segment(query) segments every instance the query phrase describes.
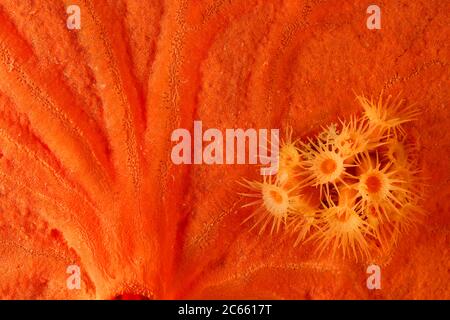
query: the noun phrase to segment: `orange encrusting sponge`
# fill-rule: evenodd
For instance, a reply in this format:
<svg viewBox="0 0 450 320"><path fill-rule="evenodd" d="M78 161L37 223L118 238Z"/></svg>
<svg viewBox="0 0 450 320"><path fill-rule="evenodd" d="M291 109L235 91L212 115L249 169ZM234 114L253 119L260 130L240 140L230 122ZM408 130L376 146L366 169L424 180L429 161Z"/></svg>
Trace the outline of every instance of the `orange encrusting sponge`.
<svg viewBox="0 0 450 320"><path fill-rule="evenodd" d="M253 199L243 206L258 206L244 222L253 221L253 228L259 228L260 234L267 230L271 233L283 231L288 235L294 234L293 246L305 241L313 241L317 244L316 251L319 256L329 249L333 257L339 253L345 258L352 255L357 261L360 257L367 260L374 256L389 252L397 242L400 235L419 222L424 213L420 206L423 185L418 166L418 160L412 144L408 142L407 131L402 127L405 123L415 120L419 110L412 106L405 106L404 101L398 98L382 100L382 94L377 103L362 96L356 97L364 109L361 117L351 117L350 121L341 120L339 125L333 124L324 129L314 138L308 138L306 143L292 139L292 129L287 130L287 139L282 141L279 154L279 170L274 177L263 177L263 182L245 180L244 185L254 193L241 193Z"/></svg>

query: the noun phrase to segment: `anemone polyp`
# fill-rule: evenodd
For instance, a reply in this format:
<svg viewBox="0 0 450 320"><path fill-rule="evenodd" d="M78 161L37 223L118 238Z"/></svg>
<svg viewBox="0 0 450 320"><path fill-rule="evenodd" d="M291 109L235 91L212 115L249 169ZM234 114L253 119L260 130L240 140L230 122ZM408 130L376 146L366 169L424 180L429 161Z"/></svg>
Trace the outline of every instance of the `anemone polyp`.
<svg viewBox="0 0 450 320"><path fill-rule="evenodd" d="M296 237L294 244L295 247L300 243L305 240L306 236L312 231L312 228L317 227L318 219L317 220L318 207L314 205L308 197L304 195L296 199L295 208L296 208L295 212L291 215L289 224L287 225L287 229L291 231Z"/></svg>
<svg viewBox="0 0 450 320"><path fill-rule="evenodd" d="M402 174L408 175L415 175L420 171L416 169L417 165L417 151L418 153L417 147L413 142L407 142L406 136L401 139L394 137L387 139L387 140L384 146L385 151L384 154L384 158L394 166L397 171Z"/></svg>
<svg viewBox="0 0 450 320"><path fill-rule="evenodd" d="M399 141L399 140L395 138L392 138L387 141L386 146L387 144L386 158L391 162L395 164L405 165L409 163L409 157L407 149L407 147L403 141Z"/></svg>
<svg viewBox="0 0 450 320"><path fill-rule="evenodd" d="M316 236L319 243L317 249L318 255L322 255L326 248L331 248L332 256L336 255L339 250L342 253L344 258L351 253L357 261L359 256L366 258L370 256L369 245L365 235L370 234L370 229L368 223L361 218L358 208L356 204L352 206L348 204L342 205L336 204L330 199L321 213L321 218L323 225Z"/></svg>
<svg viewBox="0 0 450 320"><path fill-rule="evenodd" d="M252 193L241 193L241 195L257 199L244 205L243 207L258 206L254 211L244 222L246 222L251 219L256 219L253 228L260 227L260 233L263 233L266 228L270 226L270 233L277 232L279 231L281 225L285 225L288 216L296 213L298 200L299 196L294 193L296 187L289 189L284 188L278 181L274 181L270 175L269 178L265 178L263 182L245 180L244 186L254 192Z"/></svg>
<svg viewBox="0 0 450 320"><path fill-rule="evenodd" d="M373 99L369 99L363 96L357 96L357 99L363 108L364 110L364 118L368 121L372 128L381 131L380 133L387 133L389 136L392 131L396 137L399 134L405 135L406 133L402 126L402 124L415 120L419 114L419 110L413 105L405 106L404 101L398 97L393 98L389 95L385 101L383 101L383 94L380 94L378 101L375 102Z"/></svg>
<svg viewBox="0 0 450 320"><path fill-rule="evenodd" d="M308 186L319 186L322 195L322 189L325 188L327 196L330 191L330 184L334 186L336 190L338 190L336 184L339 182L345 184L344 179L346 176L350 176L345 169L351 165L345 163L346 158L339 153L335 145L324 143L320 140L317 140L317 144L311 141L309 145L303 145L305 149L301 150L304 159L301 163L301 167L305 169L301 174L307 176L303 181L302 179L301 185Z"/></svg>
<svg viewBox="0 0 450 320"><path fill-rule="evenodd" d="M282 139L279 154L279 166L277 176L277 178L281 184L291 182L296 175L296 171L300 164L301 156L299 150L297 146L297 141L292 141L292 128L288 127L286 130L286 139Z"/></svg>
<svg viewBox="0 0 450 320"><path fill-rule="evenodd" d="M391 210L389 214L389 220L384 219L373 207L368 207L365 211L365 215L375 240L377 241L384 252L388 252L390 250L396 245L400 237L400 235L409 231L415 226L416 226L421 222L421 218L424 214L424 212L418 204L418 203L409 199L404 201L402 206L397 205L398 210Z"/></svg>
<svg viewBox="0 0 450 320"><path fill-rule="evenodd" d="M337 133L334 139L334 142L338 150L342 156L348 160L353 160L354 157L358 157L359 154L372 150L377 147L381 143L371 137L371 133L372 129L366 121L361 120L357 121L356 117L351 117L350 121L346 122L340 120L342 128L338 134Z"/></svg>
<svg viewBox="0 0 450 320"><path fill-rule="evenodd" d="M407 202L403 207L402 206L398 212L394 212L392 219L396 231L398 231L398 234L407 232L408 231L422 222L421 219L425 213L423 209L416 203L412 202Z"/></svg>
<svg viewBox="0 0 450 320"><path fill-rule="evenodd" d="M292 143L288 143L290 144L285 144L281 146L280 151L280 166L283 167L289 168L293 168L299 165L300 161L300 154L298 148Z"/></svg>
<svg viewBox="0 0 450 320"><path fill-rule="evenodd" d="M415 225L421 222L421 220L425 213L424 209L419 205L423 198L419 195L422 190L421 186L413 185L410 193L398 192L394 192L394 195L399 199L402 204L401 206L397 204L398 210L392 211L392 220L402 232L408 231L410 229Z"/></svg>
<svg viewBox="0 0 450 320"><path fill-rule="evenodd" d="M361 197L361 204L363 208L369 206L373 207L378 214L383 214L389 221L389 216L386 212L395 211L399 211L398 206L402 206L404 204L399 200L402 198L407 198L411 192L405 185L405 181L400 179L396 178L397 171L392 169L392 167L389 163L382 168L377 156L374 166L370 157L366 155L364 162L367 164L363 167L368 168L361 173L355 187Z"/></svg>
<svg viewBox="0 0 450 320"><path fill-rule="evenodd" d="M385 214L380 214L374 206L369 205L363 209L362 213L369 227L371 234L376 246L381 248L385 252L391 248L393 234L395 229L395 227L392 220L388 221L382 217Z"/></svg>

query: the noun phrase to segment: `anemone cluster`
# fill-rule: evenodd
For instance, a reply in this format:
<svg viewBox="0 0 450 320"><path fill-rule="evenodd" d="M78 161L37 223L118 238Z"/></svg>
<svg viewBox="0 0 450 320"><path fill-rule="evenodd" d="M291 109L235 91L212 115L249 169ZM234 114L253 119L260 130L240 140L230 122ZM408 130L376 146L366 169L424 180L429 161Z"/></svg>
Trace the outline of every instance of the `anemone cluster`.
<svg viewBox="0 0 450 320"><path fill-rule="evenodd" d="M322 130L317 136L306 141L293 140L293 129L287 129L285 139L281 141L279 156L279 170L275 176L263 176L261 181L244 180L243 185L251 191L241 194L250 199L243 207L253 207L253 212L244 222L249 223L261 234L272 234L282 232L292 237L294 247L306 241L314 241L317 255L322 255L325 251L345 257L368 259L377 254L389 252L397 243L400 235L404 233L419 222L424 213L420 205L424 185L420 175L417 148L408 136L404 126L408 122L415 120L420 112L413 106L406 106L402 99L388 97L384 102L382 96L376 101L361 96L356 97L363 109L361 116L353 116L347 121L340 120L338 124L332 124Z"/></svg>

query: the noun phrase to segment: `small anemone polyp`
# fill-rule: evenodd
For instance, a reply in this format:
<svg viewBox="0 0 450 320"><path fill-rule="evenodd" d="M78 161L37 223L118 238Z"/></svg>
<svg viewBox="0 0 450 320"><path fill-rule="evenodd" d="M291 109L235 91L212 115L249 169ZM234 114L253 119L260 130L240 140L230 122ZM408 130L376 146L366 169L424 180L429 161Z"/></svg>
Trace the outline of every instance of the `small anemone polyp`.
<svg viewBox="0 0 450 320"><path fill-rule="evenodd" d="M267 230L272 234L282 234L293 238L294 247L309 240L317 244L315 254L320 255L327 251L331 252L332 256L339 254L345 258L349 257L369 259L375 254L379 255L390 251L399 240L401 235L419 223L424 214L420 204L423 184L420 175L417 146L413 147L405 126L416 118L420 112L414 106L405 106L404 101L389 97L384 101L381 96L376 102L360 95L357 99L362 107L362 114L350 117L350 121L340 120L340 125L332 124L326 127L313 138L309 137L304 143L299 139L293 139L293 131L290 126L286 131L286 137L281 142L279 157L279 170L275 176L263 177L263 181L246 181L242 185L253 192L240 194L254 200L246 203L243 207L254 207L252 213L245 219L244 224L252 221L252 229L257 228L262 235ZM310 192L314 188L318 192Z"/></svg>

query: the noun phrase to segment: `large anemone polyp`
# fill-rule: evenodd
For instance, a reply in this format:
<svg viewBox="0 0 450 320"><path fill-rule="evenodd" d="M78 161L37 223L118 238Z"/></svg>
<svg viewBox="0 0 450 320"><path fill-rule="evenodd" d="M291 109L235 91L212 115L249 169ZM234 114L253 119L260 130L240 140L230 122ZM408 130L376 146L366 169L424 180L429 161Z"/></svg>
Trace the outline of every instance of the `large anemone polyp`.
<svg viewBox="0 0 450 320"><path fill-rule="evenodd" d="M361 199L361 204L364 210L369 206L374 208L378 215L384 214L389 221L389 217L386 213L393 210L398 211L398 207L404 205L399 199L407 198L410 192L405 186L405 181L396 178L397 172L396 170L392 170L392 166L388 164L381 168L381 164L377 158L374 166L369 156L366 156L365 165L361 166L366 169L359 175L359 180L354 187L357 189Z"/></svg>
<svg viewBox="0 0 450 320"><path fill-rule="evenodd" d="M272 182L272 178L271 177L265 178L263 182L245 180L244 186L254 192L252 193L242 193L241 195L257 199L243 206L244 207L254 206L258 207L254 211L244 222L246 222L251 219L256 219L252 228L260 227L260 234L269 227L271 233L279 231L281 225L285 225L288 217L296 212L296 205L298 202L298 195L294 195L293 192L296 188L288 189L284 188L278 181Z"/></svg>
<svg viewBox="0 0 450 320"><path fill-rule="evenodd" d="M364 117L374 129L381 131L380 134L385 133L389 135L392 131L396 136L400 133L403 135L407 134L401 126L403 124L414 120L418 117L419 112L414 105L405 106L404 101L398 98L399 97L393 99L390 95L384 102L381 94L377 102L372 99L369 99L363 96L357 96L357 99L363 108L364 110Z"/></svg>
<svg viewBox="0 0 450 320"><path fill-rule="evenodd" d="M330 145L319 140L317 144L311 141L310 140L310 145L304 145L304 150L301 151L304 159L301 164L301 165L304 170L303 175L307 176L301 183L301 185L310 186L320 186L320 190L322 195L322 190L325 186L327 196L329 193L329 186L330 184L334 185L335 189L338 190L336 183L341 182L345 184L344 177L349 175L346 171L346 167L350 166L345 163L345 158L338 151L334 145Z"/></svg>
<svg viewBox="0 0 450 320"><path fill-rule="evenodd" d="M321 213L321 219L323 222L323 226L317 236L319 244L317 249L320 256L326 248L330 248L334 257L339 251L343 254L344 258L348 255L352 254L357 260L360 256L366 258L370 256L369 249L369 245L365 237L370 231L368 224L361 217L357 209L357 205L352 206L348 205L337 205L330 199Z"/></svg>

